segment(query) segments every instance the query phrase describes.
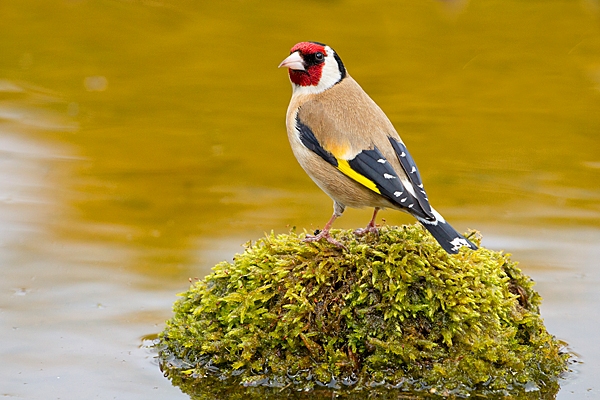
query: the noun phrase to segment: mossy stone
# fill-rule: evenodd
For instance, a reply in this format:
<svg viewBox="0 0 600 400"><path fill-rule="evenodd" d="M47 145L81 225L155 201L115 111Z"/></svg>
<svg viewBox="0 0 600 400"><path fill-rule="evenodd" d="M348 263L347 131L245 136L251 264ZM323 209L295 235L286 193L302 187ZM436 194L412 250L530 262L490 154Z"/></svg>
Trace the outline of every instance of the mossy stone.
<svg viewBox="0 0 600 400"><path fill-rule="evenodd" d="M559 342L547 332L539 313L540 297L533 289L533 283L506 254L482 248L476 251L463 249L456 255L448 255L421 226L413 225L400 227L382 227L378 235L355 236L351 231L333 231L334 237L345 245L344 250L325 243L304 243L297 233L271 235L247 245L243 253L235 256L233 263L223 262L215 266L211 274L191 286L174 305L174 315L160 336L161 369L178 385L187 385L188 391L230 390L229 395L243 392L243 387L285 387L287 391L328 390L348 394L382 389L434 393L450 396L464 396L476 393L514 395L532 393L557 393L559 375L566 370L568 356Z"/></svg>

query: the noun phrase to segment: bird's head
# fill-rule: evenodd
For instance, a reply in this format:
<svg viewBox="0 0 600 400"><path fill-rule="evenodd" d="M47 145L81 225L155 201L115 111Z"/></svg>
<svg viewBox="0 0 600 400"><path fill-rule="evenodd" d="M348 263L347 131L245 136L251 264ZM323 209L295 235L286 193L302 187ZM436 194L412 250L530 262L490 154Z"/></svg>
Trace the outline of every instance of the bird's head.
<svg viewBox="0 0 600 400"><path fill-rule="evenodd" d="M298 91L306 93L319 93L333 86L346 77L346 70L341 60L332 48L324 44L316 42L301 42L292 47L290 54L278 67L289 67L289 76L294 88L294 92Z"/></svg>

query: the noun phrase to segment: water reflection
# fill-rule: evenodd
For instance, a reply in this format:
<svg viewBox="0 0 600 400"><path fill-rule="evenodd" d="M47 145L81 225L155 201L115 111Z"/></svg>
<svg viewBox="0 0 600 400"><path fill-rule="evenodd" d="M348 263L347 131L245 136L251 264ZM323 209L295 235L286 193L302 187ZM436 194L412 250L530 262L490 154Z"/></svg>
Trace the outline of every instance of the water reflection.
<svg viewBox="0 0 600 400"><path fill-rule="evenodd" d="M549 330L570 342L585 359L600 360L600 354L588 344L599 322L589 317L599 301L596 245L600 226L600 165L599 9L594 2L378 2L304 2L300 19L297 4L286 2L61 1L46 4L8 0L0 5L0 171L1 309L6 336L0 348L5 365L0 384L7 392L34 398L56 383L56 377L40 374L24 385L9 364L28 372L60 364L81 383L64 383L64 391L113 375L115 354L127 354L142 334L160 331L160 322L169 317L173 294L186 288L187 277L203 276L215 262L232 257L244 242L270 230L317 229L330 215L331 203L296 165L285 136L284 117L291 91L285 73L275 67L293 44L302 40L322 40L338 50L349 70L392 119L416 159L434 204L458 229L475 228L484 232L484 245L510 250L540 283ZM139 367L148 373L143 384L118 388L148 399L150 387L173 390L139 353L127 359L134 369L115 369L135 381ZM363 226L370 211L348 211L336 226L345 228ZM86 359L100 359L98 367L77 371L87 357L67 356L97 347ZM393 224L413 222L408 216L387 210L381 216ZM73 343L45 358L40 355L61 340ZM589 361L589 371L600 371L600 361ZM571 390L585 394L589 380ZM40 345L28 352L28 342Z"/></svg>
<svg viewBox="0 0 600 400"><path fill-rule="evenodd" d="M68 183L74 174L74 167L87 160L76 154L74 147L49 140L31 139L40 133L51 136L55 132L72 134L78 131L77 123L53 108L67 108L65 100L50 91L2 80L0 84L0 263L3 277L1 285L0 305L3 336L0 348L4 362L0 368L2 393L9 397L43 397L50 393L54 396L68 398L77 392L77 397L94 397L101 393L114 398L130 390L128 382L105 382L99 377L114 374L137 376L143 384L132 397L146 398L160 387L162 395L176 391L167 383L156 382L156 367L148 362L153 356L136 347L139 332L144 329L158 329L156 323L165 318L164 305L171 301L173 290L162 289L143 276L130 273L122 267L131 261L131 250L83 237L62 238L57 234L67 225L83 225L69 201L75 196ZM131 285L155 287L152 293L131 289Z"/></svg>

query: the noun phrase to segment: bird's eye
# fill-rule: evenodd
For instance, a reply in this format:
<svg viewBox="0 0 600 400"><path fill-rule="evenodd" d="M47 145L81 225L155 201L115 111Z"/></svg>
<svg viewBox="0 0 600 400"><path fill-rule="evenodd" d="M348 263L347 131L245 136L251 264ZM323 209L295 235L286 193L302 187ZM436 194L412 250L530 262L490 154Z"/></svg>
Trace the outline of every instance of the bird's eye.
<svg viewBox="0 0 600 400"><path fill-rule="evenodd" d="M315 57L317 61L322 61L324 58L324 56L322 52L317 52L316 54L315 52Z"/></svg>

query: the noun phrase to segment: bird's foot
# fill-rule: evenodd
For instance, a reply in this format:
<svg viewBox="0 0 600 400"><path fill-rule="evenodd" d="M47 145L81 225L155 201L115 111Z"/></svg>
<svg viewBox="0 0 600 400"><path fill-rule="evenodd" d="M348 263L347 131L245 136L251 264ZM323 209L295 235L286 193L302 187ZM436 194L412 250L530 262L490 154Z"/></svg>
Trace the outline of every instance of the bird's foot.
<svg viewBox="0 0 600 400"><path fill-rule="evenodd" d="M330 243L339 248L346 249L346 246L344 245L340 242L331 237L328 230L324 230L322 231L317 231L315 235L306 235L306 236L303 240L303 242L307 242L309 243L313 242L317 242L323 239L327 240Z"/></svg>
<svg viewBox="0 0 600 400"><path fill-rule="evenodd" d="M368 233L373 233L377 235L379 234L379 232L378 228L374 225L368 224L365 228L361 228L354 230L354 234L358 236L363 236L367 234Z"/></svg>

